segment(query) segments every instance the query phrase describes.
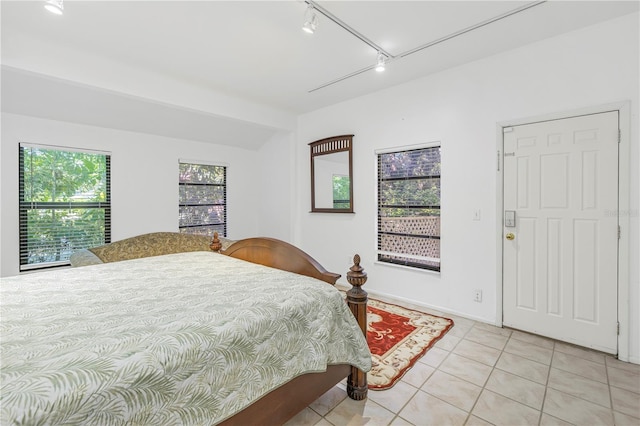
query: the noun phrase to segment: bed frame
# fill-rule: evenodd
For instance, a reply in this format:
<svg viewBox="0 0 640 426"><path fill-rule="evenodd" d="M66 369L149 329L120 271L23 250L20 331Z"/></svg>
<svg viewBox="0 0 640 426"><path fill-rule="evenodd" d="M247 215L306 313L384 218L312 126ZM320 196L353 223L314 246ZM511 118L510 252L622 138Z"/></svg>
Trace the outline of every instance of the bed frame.
<svg viewBox="0 0 640 426"><path fill-rule="evenodd" d="M242 411L220 423L222 425L270 425L283 424L341 381L347 376L347 395L354 400L364 400L368 391L366 373L350 365L329 365L326 372L305 374L272 391ZM280 240L268 238L251 238L237 241L225 250L220 252L221 246L216 232L211 245L211 249L224 255L316 278L333 285L341 275L326 271L319 263L297 247ZM347 274L347 280L353 286L347 293L347 303L366 337L366 315L367 293L361 287L366 281L367 277L360 265L360 256L354 255L354 264Z"/></svg>

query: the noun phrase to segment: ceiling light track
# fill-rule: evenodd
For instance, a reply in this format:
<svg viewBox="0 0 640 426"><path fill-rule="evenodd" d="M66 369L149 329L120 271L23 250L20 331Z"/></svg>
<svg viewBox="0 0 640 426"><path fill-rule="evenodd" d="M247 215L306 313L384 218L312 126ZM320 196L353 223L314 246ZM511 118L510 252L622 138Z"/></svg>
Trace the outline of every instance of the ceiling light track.
<svg viewBox="0 0 640 426"><path fill-rule="evenodd" d="M359 75L376 68L376 64L370 66L351 73L334 80L328 82L308 91L308 93L311 93L332 85L348 79L355 76Z"/></svg>
<svg viewBox="0 0 640 426"><path fill-rule="evenodd" d="M403 58L420 51L441 43L475 30L496 22L524 11L547 2L547 0L543 0L527 4L497 16L450 34L421 46L402 53L397 56L399 58Z"/></svg>
<svg viewBox="0 0 640 426"><path fill-rule="evenodd" d="M315 10L320 13L333 22L369 46L376 51L382 53L385 57L389 58L393 58L393 55L388 52L371 40L353 28L324 8L312 0L305 0L305 3L311 6Z"/></svg>
<svg viewBox="0 0 640 426"><path fill-rule="evenodd" d="M398 60L459 36L527 10L545 3L549 0L544 0L532 2L515 9L445 36L433 41L402 53L396 56L392 55L380 48L372 42L369 43L367 38L354 30L352 32L349 27L336 17L318 6L311 0L307 0L306 3L310 4L324 15L372 47L377 49L380 54L384 55L388 59L384 62L387 63L391 60ZM346 80L353 77L364 73L375 68L379 65L375 64L374 65L364 68L323 84L308 91L308 94Z"/></svg>

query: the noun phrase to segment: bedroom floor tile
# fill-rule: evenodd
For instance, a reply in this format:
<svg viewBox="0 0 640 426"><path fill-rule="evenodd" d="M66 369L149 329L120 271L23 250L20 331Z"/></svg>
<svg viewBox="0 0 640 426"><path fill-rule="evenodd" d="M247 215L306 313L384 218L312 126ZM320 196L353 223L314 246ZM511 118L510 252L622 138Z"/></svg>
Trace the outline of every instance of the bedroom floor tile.
<svg viewBox="0 0 640 426"><path fill-rule="evenodd" d="M566 354L571 355L591 361L598 363L605 364L605 354L592 350L584 348L579 347L574 345L562 342L556 342L554 348L556 352L561 352Z"/></svg>
<svg viewBox="0 0 640 426"><path fill-rule="evenodd" d="M320 397L306 409L288 422L286 426L369 426L386 425L397 426L462 425L477 426L500 425L520 425L559 426L592 424L640 426L640 365L622 362L609 355L515 330L499 328L495 326L435 312L419 307L406 307L454 319L457 330L437 342L395 386L387 390L370 392L366 401L353 401L346 396L345 384L341 383ZM405 306L397 301L386 301Z"/></svg>
<svg viewBox="0 0 640 426"><path fill-rule="evenodd" d="M605 365L595 362L580 358L560 352L555 352L553 356L551 367L566 371L583 377L603 383L607 384L607 373Z"/></svg>
<svg viewBox="0 0 640 426"><path fill-rule="evenodd" d="M375 402L385 408L395 413L399 412L416 393L419 389L403 381L398 382L391 389L380 391L369 391L368 395L369 399Z"/></svg>
<svg viewBox="0 0 640 426"><path fill-rule="evenodd" d="M347 397L345 390L339 386L335 386L328 391L315 401L309 407L321 416L324 416L334 408Z"/></svg>
<svg viewBox="0 0 640 426"><path fill-rule="evenodd" d="M474 415L494 424L511 425L537 425L540 417L540 412L537 410L490 391L484 390L473 410Z"/></svg>
<svg viewBox="0 0 640 426"><path fill-rule="evenodd" d="M573 424L564 421L555 417L549 415L545 413L543 413L541 417L540 424L540 426L573 426Z"/></svg>
<svg viewBox="0 0 640 426"><path fill-rule="evenodd" d="M636 426L640 424L640 418L630 416L614 411L614 415L615 425L618 426Z"/></svg>
<svg viewBox="0 0 640 426"><path fill-rule="evenodd" d="M635 372L628 370L616 368L607 368L608 377L610 386L613 386L631 391L636 393L640 393L640 372Z"/></svg>
<svg viewBox="0 0 640 426"><path fill-rule="evenodd" d="M562 392L552 389L548 389L547 392L544 405L544 412L567 422L579 425L595 424L600 425L613 425L613 414L612 410Z"/></svg>
<svg viewBox="0 0 640 426"><path fill-rule="evenodd" d="M454 348L453 353L479 362L490 366L494 366L500 355L501 351L466 339L464 339Z"/></svg>
<svg viewBox="0 0 640 426"><path fill-rule="evenodd" d="M324 420L322 417L310 408L306 408L295 416L295 417L288 421L284 426L314 426L318 424Z"/></svg>
<svg viewBox="0 0 640 426"><path fill-rule="evenodd" d="M424 392L420 391L411 400L399 414L399 416L415 425L464 425L468 413Z"/></svg>
<svg viewBox="0 0 640 426"><path fill-rule="evenodd" d="M478 417L474 416L470 416L466 423L465 422L465 426L493 426L493 424L486 421Z"/></svg>
<svg viewBox="0 0 640 426"><path fill-rule="evenodd" d="M611 397L608 385L568 372L554 368L552 368L550 372L548 386L552 388L609 408L611 407Z"/></svg>
<svg viewBox="0 0 640 426"><path fill-rule="evenodd" d="M607 367L616 368L631 372L636 374L636 375L640 374L640 364L633 364L626 362L621 361L611 356L606 356L605 361Z"/></svg>
<svg viewBox="0 0 640 426"><path fill-rule="evenodd" d="M484 385L492 370L492 367L459 355L453 353L440 365L439 370L447 373L480 386Z"/></svg>
<svg viewBox="0 0 640 426"><path fill-rule="evenodd" d="M551 339L521 331L517 330L513 330L511 337L512 339L530 343L537 346L549 349L554 349L554 341Z"/></svg>
<svg viewBox="0 0 640 426"><path fill-rule="evenodd" d="M402 379L402 381L411 385L419 389L425 382L433 373L435 370L435 368L419 362L416 362L412 368L406 373Z"/></svg>
<svg viewBox="0 0 640 426"><path fill-rule="evenodd" d="M612 386L611 390L611 394L614 410L633 417L640 418L640 395L633 392L618 388Z"/></svg>
<svg viewBox="0 0 640 426"><path fill-rule="evenodd" d="M494 369L485 387L487 389L506 397L539 410L541 409L545 393L545 386L498 369Z"/></svg>
<svg viewBox="0 0 640 426"><path fill-rule="evenodd" d="M481 392L482 388L471 383L455 377L444 372L438 371L432 375L422 388L422 390L467 412L471 410Z"/></svg>
<svg viewBox="0 0 640 426"><path fill-rule="evenodd" d="M550 365L553 353L553 349L540 346L535 343L528 342L514 338L512 334L512 336L505 347L504 351L512 354L521 356L537 362Z"/></svg>
<svg viewBox="0 0 640 426"><path fill-rule="evenodd" d="M488 346L495 349L502 350L506 344L508 337L487 330L482 328L474 327L469 331L465 337L465 339Z"/></svg>
<svg viewBox="0 0 640 426"><path fill-rule="evenodd" d="M347 398L329 413L325 418L328 421L333 425L338 426L348 425L353 426L365 425L370 426L384 426L389 425L394 418L395 414L369 399L364 401L355 401Z"/></svg>
<svg viewBox="0 0 640 426"><path fill-rule="evenodd" d="M444 360L449 354L449 351L444 350L437 347L432 347L423 357L419 359L418 363L423 363L429 366L437 368Z"/></svg>
<svg viewBox="0 0 640 426"><path fill-rule="evenodd" d="M546 385L550 367L547 365L543 364L512 354L505 352L503 352L496 365L496 368L533 381L542 384Z"/></svg>

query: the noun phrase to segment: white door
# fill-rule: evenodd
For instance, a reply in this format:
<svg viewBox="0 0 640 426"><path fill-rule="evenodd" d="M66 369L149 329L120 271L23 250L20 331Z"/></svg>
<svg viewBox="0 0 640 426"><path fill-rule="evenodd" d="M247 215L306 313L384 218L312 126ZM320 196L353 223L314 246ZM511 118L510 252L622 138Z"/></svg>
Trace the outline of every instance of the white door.
<svg viewBox="0 0 640 426"><path fill-rule="evenodd" d="M505 222L503 226L503 325L610 353L617 353L618 175L618 111L515 126L504 129L504 196ZM507 223L512 216L516 219L514 224Z"/></svg>

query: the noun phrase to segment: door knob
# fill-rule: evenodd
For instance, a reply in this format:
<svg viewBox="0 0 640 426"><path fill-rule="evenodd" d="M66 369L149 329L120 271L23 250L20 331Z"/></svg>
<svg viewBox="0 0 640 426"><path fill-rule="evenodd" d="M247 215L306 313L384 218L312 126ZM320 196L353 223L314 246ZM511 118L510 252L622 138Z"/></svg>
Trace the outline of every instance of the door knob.
<svg viewBox="0 0 640 426"><path fill-rule="evenodd" d="M509 240L513 240L515 239L515 235L511 232L506 234L506 239Z"/></svg>

